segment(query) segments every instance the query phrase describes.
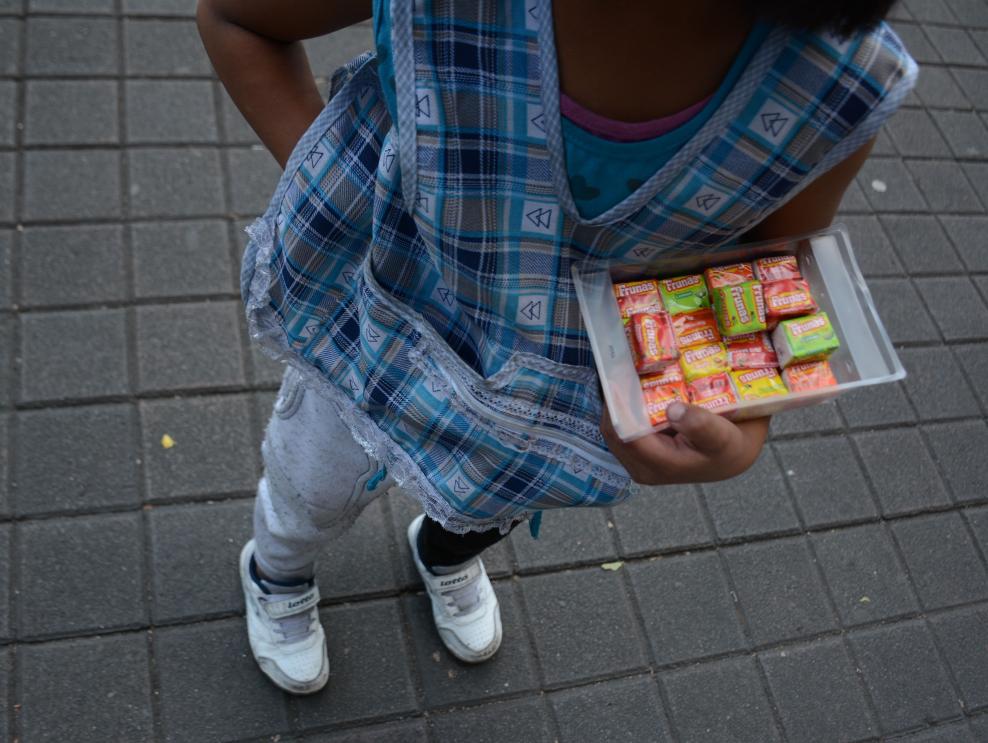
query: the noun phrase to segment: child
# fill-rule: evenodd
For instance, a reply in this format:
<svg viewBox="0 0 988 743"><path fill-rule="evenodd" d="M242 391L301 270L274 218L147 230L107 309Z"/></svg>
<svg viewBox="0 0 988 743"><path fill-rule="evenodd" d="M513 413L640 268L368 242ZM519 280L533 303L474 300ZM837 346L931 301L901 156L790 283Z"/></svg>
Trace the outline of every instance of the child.
<svg viewBox="0 0 988 743"><path fill-rule="evenodd" d="M623 443L614 434L602 402L569 271L575 261L643 258L670 250L712 250L737 242L798 234L827 227L879 128L914 85L917 67L881 19L891 1L664 0L389 0L330 2L324 0L199 0L199 28L217 72L242 112L286 171L267 212L252 228L241 280L251 334L272 353L290 362L263 445L265 472L258 489L254 538L243 548L241 566L251 647L262 670L282 689L307 694L324 687L329 668L312 569L319 550L395 479L426 511L408 526L408 540L443 642L458 659L476 663L494 655L503 636L497 601L478 554L526 519L536 532L543 508L615 504L631 494L634 483L706 482L739 475L757 459L767 433L767 419L735 424L698 408L676 405L668 410L674 433ZM329 105L323 105L299 42L373 16L377 54L359 57L334 77Z"/></svg>

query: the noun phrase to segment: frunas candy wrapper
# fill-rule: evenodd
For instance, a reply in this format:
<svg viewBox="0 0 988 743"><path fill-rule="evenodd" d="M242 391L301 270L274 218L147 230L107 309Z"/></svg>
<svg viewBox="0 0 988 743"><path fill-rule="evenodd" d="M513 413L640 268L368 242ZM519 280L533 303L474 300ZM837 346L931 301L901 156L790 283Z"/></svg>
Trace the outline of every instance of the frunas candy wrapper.
<svg viewBox="0 0 988 743"><path fill-rule="evenodd" d="M658 283L654 280L646 280L622 283L614 285L614 294L621 312L621 317L628 320L633 313L661 309L661 301L658 290Z"/></svg>
<svg viewBox="0 0 988 743"><path fill-rule="evenodd" d="M815 313L818 309L808 285L803 279L783 279L762 283L766 312L767 323L770 329L775 327L779 321L785 318L794 317Z"/></svg>
<svg viewBox="0 0 988 743"><path fill-rule="evenodd" d="M636 360L636 367L640 373L651 373L657 371L666 364L678 358L679 354L675 341L675 336L671 320L667 312L636 312L628 319L632 330Z"/></svg>
<svg viewBox="0 0 988 743"><path fill-rule="evenodd" d="M906 375L879 317L866 284L858 269L846 229L839 225L820 232L796 238L746 245L711 253L672 250L665 254L646 244L635 253L654 256L639 263L584 263L573 266L573 277L601 385L616 434L626 442L666 427L668 422L650 420L639 376L636 371L616 298L615 284L662 278L698 275L717 276L715 280L728 285L769 277L772 281L805 280L821 313L825 313L840 344L827 359L835 383L753 400L739 400L735 406L716 409L736 420L775 414L784 410L825 401L848 390L900 380ZM757 262L762 258L775 258L795 255L800 277L791 276L791 261ZM730 361L732 338L725 338L725 351ZM786 378L794 378L794 363L784 373ZM769 267L785 273L766 273Z"/></svg>
<svg viewBox="0 0 988 743"><path fill-rule="evenodd" d="M711 288L714 311L721 334L726 338L767 330L762 284L756 280L743 283Z"/></svg>
<svg viewBox="0 0 988 743"><path fill-rule="evenodd" d="M665 309L673 315L709 308L710 304L706 283L702 275L696 274L659 280L659 290Z"/></svg>
<svg viewBox="0 0 988 743"><path fill-rule="evenodd" d="M680 349L688 348L694 346L720 342L721 338L713 313L709 308L673 316L672 320L675 333L675 340Z"/></svg>
<svg viewBox="0 0 988 743"><path fill-rule="evenodd" d="M767 332L759 332L727 339L728 362L731 369L778 368L778 358Z"/></svg>
<svg viewBox="0 0 988 743"><path fill-rule="evenodd" d="M826 358L840 346L839 340L826 312L821 312L816 314L782 321L771 336L782 369L793 363L801 363Z"/></svg>
<svg viewBox="0 0 988 743"><path fill-rule="evenodd" d="M774 256L758 259L753 262L753 267L756 278L763 282L768 282L795 279L801 279L803 275L799 272L797 257L789 255Z"/></svg>
<svg viewBox="0 0 988 743"><path fill-rule="evenodd" d="M822 360L813 362L792 365L783 370L782 377L787 389L791 392L799 392L810 391L834 386L838 384L828 361Z"/></svg>

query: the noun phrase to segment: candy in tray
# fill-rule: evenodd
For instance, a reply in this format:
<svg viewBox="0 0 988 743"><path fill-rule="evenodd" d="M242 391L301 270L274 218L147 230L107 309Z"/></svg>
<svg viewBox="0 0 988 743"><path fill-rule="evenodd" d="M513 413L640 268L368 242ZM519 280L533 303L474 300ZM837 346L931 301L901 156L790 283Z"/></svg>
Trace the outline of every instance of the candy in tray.
<svg viewBox="0 0 988 743"><path fill-rule="evenodd" d="M614 284L614 293L623 320L628 320L633 313L662 309L662 303L659 295L658 284L655 280L641 280Z"/></svg>
<svg viewBox="0 0 988 743"><path fill-rule="evenodd" d="M734 370L745 369L770 368L778 368L778 358L767 332L759 332L728 339L726 343L730 368Z"/></svg>
<svg viewBox="0 0 988 743"><path fill-rule="evenodd" d="M772 256L758 259L753 262L753 268L757 279L763 282L768 282L803 278L800 272L796 256L790 255Z"/></svg>
<svg viewBox="0 0 988 743"><path fill-rule="evenodd" d="M811 391L838 385L828 360L817 361L791 365L782 371L782 378L789 391L793 393Z"/></svg>
<svg viewBox="0 0 988 743"><path fill-rule="evenodd" d="M690 403L713 411L728 407L734 407L738 401L732 381L727 373L720 373L698 378L687 384L687 390L689 397Z"/></svg>
<svg viewBox="0 0 988 743"><path fill-rule="evenodd" d="M688 396L681 372L677 364L673 363L657 374L641 377L640 382L648 416L651 426L660 426L667 422L667 408L674 402L678 400L684 403L688 402Z"/></svg>
<svg viewBox="0 0 988 743"><path fill-rule="evenodd" d="M668 313L661 311L632 313L629 322L632 332L635 363L639 373L654 373L668 363L677 359L679 355L676 344L673 326Z"/></svg>
<svg viewBox="0 0 988 743"><path fill-rule="evenodd" d="M751 263L737 263L728 265L707 268L703 275L710 291L722 287L742 284L756 280Z"/></svg>
<svg viewBox="0 0 988 743"><path fill-rule="evenodd" d="M697 274L665 279L660 279L658 283L661 299L666 310L673 315L701 310L710 306L709 296L703 276Z"/></svg>
<svg viewBox="0 0 988 743"><path fill-rule="evenodd" d="M720 342L721 338L713 312L709 309L701 310L673 315L672 320L677 344L680 349L701 345Z"/></svg>
<svg viewBox="0 0 988 743"><path fill-rule="evenodd" d="M812 297L808 283L801 279L781 279L762 284L768 326L773 329L782 319L813 314L817 312L818 308Z"/></svg>
<svg viewBox="0 0 988 743"><path fill-rule="evenodd" d="M721 334L726 338L767 330L764 297L761 282L749 281L744 283L711 288L712 300L715 314Z"/></svg>
<svg viewBox="0 0 988 743"><path fill-rule="evenodd" d="M827 314L823 311L813 315L781 321L772 334L773 345L779 358L780 366L786 368L792 364L824 359L839 347L840 343Z"/></svg>
<svg viewBox="0 0 988 743"><path fill-rule="evenodd" d="M730 375L738 396L742 401L749 400L755 400L784 395L788 392L777 370L769 368L730 371Z"/></svg>
<svg viewBox="0 0 988 743"><path fill-rule="evenodd" d="M680 356L680 363L685 379L689 382L701 377L728 371L727 351L724 343L715 343L683 349Z"/></svg>

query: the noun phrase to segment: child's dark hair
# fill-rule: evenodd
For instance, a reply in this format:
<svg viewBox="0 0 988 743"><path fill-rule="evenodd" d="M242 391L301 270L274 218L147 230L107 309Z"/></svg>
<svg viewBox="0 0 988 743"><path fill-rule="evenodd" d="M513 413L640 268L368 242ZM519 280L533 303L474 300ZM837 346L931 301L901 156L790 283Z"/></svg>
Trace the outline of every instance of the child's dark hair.
<svg viewBox="0 0 988 743"><path fill-rule="evenodd" d="M897 0L745 0L745 4L758 16L767 21L779 24L794 29L812 31L832 31L842 36L849 36L855 33L869 30L882 20Z"/></svg>

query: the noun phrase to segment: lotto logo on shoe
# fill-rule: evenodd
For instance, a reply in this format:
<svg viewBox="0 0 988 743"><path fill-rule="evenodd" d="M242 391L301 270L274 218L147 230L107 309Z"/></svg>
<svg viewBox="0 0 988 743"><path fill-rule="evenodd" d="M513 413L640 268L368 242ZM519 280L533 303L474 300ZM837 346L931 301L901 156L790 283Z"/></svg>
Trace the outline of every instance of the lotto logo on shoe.
<svg viewBox="0 0 988 743"><path fill-rule="evenodd" d="M467 575L462 575L455 578L441 581L439 586L442 588L453 586L468 580L469 576Z"/></svg>
<svg viewBox="0 0 988 743"><path fill-rule="evenodd" d="M287 609L293 609L302 607L312 602L314 598L314 594L311 593L299 599L294 600L290 600L287 604Z"/></svg>

